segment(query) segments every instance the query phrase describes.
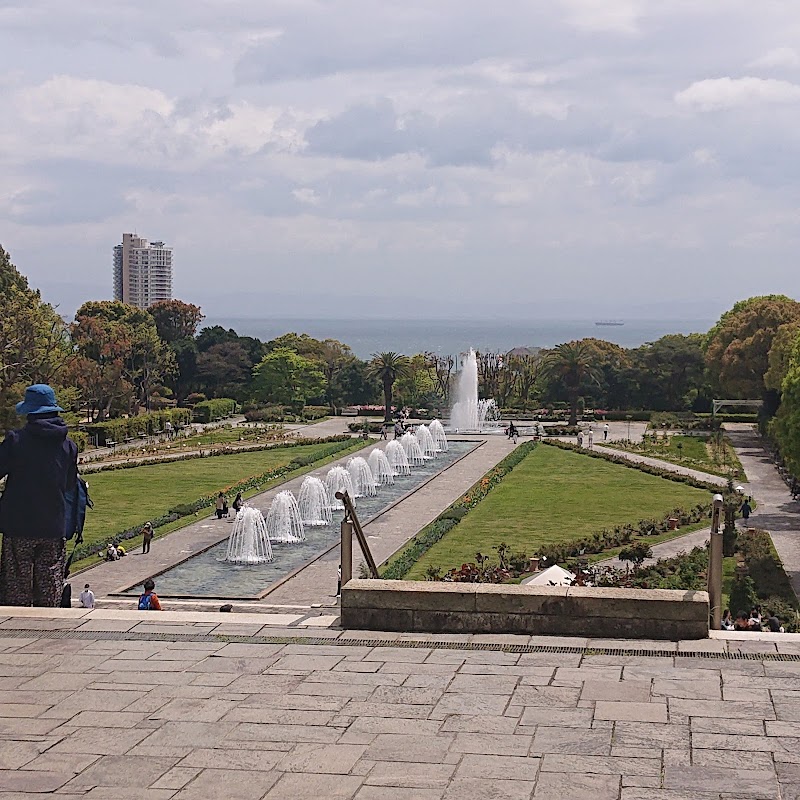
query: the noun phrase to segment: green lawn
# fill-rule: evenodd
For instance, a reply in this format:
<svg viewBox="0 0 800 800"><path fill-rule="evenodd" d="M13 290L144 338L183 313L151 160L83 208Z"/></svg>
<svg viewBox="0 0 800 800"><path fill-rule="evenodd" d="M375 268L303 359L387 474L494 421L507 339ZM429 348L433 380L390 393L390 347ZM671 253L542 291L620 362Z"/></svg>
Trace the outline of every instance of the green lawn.
<svg viewBox="0 0 800 800"><path fill-rule="evenodd" d="M292 460L305 456L313 459L330 444L314 444L301 446L189 460L166 464L145 465L130 469L102 472L86 475L94 507L87 515L84 537L87 542L102 540L118 532L163 514L176 505L193 501L202 496L214 493L247 478L259 475L288 463ZM364 443L354 441L353 449L363 448ZM341 450L331 460L339 458L349 451ZM181 521L180 527L194 520L190 517Z"/></svg>
<svg viewBox="0 0 800 800"><path fill-rule="evenodd" d="M660 437L655 444L649 439L645 442L629 446L616 442L603 443L603 445L620 450L624 450L659 459L672 463L727 478L732 468L734 472L734 480L744 480L744 472L734 449L727 438L723 439L723 447L718 454L709 436L689 436L676 434L671 436L666 440Z"/></svg>
<svg viewBox="0 0 800 800"><path fill-rule="evenodd" d="M579 453L541 445L522 462L448 533L421 558L408 575L407 579L422 579L429 564L447 570L473 560L476 552L491 553L492 547L504 542L516 550L533 555L540 544L574 540L603 529L648 518L661 518L677 507L690 507L710 499L707 492Z"/></svg>

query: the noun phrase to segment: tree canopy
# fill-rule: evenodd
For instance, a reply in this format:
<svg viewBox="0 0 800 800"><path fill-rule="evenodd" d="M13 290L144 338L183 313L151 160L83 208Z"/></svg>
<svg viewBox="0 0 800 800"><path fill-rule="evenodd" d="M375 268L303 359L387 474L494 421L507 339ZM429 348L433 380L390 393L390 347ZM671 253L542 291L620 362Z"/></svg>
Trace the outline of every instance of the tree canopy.
<svg viewBox="0 0 800 800"><path fill-rule="evenodd" d="M718 391L729 398L761 398L765 391L764 377L769 367L769 354L774 338L782 325L800 320L800 303L784 295L768 295L755 297L736 303L730 311L724 313L707 337L705 359L709 373Z"/></svg>

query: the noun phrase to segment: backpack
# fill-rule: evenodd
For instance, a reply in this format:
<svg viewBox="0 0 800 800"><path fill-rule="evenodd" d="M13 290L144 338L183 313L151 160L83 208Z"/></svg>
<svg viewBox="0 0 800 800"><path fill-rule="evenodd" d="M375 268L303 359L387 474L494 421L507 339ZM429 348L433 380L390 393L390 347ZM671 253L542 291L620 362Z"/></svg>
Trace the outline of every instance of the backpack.
<svg viewBox="0 0 800 800"><path fill-rule="evenodd" d="M140 596L138 604L138 610L151 610L151 593L146 593Z"/></svg>
<svg viewBox="0 0 800 800"><path fill-rule="evenodd" d="M82 542L82 532L84 527L87 508L94 508L88 492L88 483L78 475L75 488L71 491L65 492L65 538L69 540L76 536L76 544Z"/></svg>

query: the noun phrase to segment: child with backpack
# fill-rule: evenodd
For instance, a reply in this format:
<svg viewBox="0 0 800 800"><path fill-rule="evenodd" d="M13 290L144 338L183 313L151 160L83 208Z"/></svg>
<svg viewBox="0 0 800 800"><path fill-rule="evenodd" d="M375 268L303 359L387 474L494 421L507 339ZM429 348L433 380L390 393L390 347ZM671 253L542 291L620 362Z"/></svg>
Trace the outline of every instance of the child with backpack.
<svg viewBox="0 0 800 800"><path fill-rule="evenodd" d="M162 610L160 604L159 599L155 593L155 584L152 579L148 579L143 583L144 592L140 597L138 603L138 610Z"/></svg>

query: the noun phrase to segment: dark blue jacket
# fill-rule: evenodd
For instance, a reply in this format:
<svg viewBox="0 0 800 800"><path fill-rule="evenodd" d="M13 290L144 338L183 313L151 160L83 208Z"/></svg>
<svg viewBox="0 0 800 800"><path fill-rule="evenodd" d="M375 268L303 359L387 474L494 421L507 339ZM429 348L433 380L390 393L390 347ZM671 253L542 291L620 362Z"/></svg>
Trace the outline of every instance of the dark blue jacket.
<svg viewBox="0 0 800 800"><path fill-rule="evenodd" d="M0 533L13 538L40 539L59 539L65 536L65 492L74 490L77 478L77 446L67 436L67 427L63 420L55 414L29 416L27 423L22 429L8 432L0 447L0 478L7 476L5 489L0 500Z"/></svg>

